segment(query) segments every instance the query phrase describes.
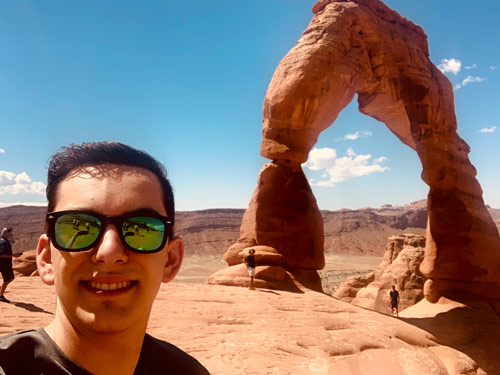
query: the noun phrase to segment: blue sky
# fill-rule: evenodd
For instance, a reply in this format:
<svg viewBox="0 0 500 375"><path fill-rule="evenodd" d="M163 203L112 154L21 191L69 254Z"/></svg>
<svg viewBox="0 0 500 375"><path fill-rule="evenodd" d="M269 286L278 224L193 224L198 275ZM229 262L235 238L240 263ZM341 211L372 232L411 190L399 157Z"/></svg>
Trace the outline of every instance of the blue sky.
<svg viewBox="0 0 500 375"><path fill-rule="evenodd" d="M43 204L47 162L50 156L64 144L113 139L145 150L166 164L174 188L179 211L213 208L245 208L255 187L260 169L267 160L259 155L263 99L273 73L282 57L291 49L311 20L313 0L225 0L177 2L169 1L54 0L34 1L0 1L0 206L22 203ZM498 21L500 6L496 0L468 2L452 0L386 0L386 4L422 27L427 34L431 60L442 69L455 87L455 101L459 133L471 147L470 159L477 169L486 204L500 209L500 174L497 169L500 158L500 60ZM421 165L415 152L404 145L381 123L359 113L354 100L340 115L333 125L323 132L304 170L310 180L320 208L333 210L343 208L378 207L384 204L401 205L427 197L428 187L420 179Z"/></svg>

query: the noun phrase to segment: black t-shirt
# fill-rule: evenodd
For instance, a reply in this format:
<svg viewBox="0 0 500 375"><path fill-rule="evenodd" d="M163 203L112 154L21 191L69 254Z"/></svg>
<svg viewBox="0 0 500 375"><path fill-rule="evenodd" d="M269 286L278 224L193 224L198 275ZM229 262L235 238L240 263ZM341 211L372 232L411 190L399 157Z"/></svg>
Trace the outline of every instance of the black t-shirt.
<svg viewBox="0 0 500 375"><path fill-rule="evenodd" d="M35 330L29 330L13 333L6 336L0 337L0 375L20 374L25 375L89 375L90 373L70 360L43 329ZM146 334L144 340L137 366L134 372L135 375L157 374L188 375L209 375L208 371L195 359L175 346Z"/></svg>
<svg viewBox="0 0 500 375"><path fill-rule="evenodd" d="M245 262L248 267L255 268L255 256L253 255L249 255L244 258L245 260Z"/></svg>
<svg viewBox="0 0 500 375"><path fill-rule="evenodd" d="M9 241L2 237L0 237L0 255L13 255L11 245ZM0 269L12 269L12 257L0 257Z"/></svg>
<svg viewBox="0 0 500 375"><path fill-rule="evenodd" d="M397 304L398 303L398 299L399 293L397 290L391 290L389 294L390 294L391 303L393 304Z"/></svg>

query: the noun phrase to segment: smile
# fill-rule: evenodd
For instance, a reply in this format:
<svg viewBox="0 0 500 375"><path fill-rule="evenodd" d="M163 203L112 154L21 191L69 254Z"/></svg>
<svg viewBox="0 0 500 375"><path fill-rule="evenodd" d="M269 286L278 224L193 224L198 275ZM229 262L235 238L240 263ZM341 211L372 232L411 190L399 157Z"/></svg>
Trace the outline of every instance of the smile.
<svg viewBox="0 0 500 375"><path fill-rule="evenodd" d="M126 282L112 283L99 283L91 282L90 285L92 288L102 290L113 290L120 289L128 287L131 283L130 281L124 281Z"/></svg>
<svg viewBox="0 0 500 375"><path fill-rule="evenodd" d="M131 285L136 283L133 281L126 281L114 283L96 282L91 281L83 283L87 285L87 286L98 291L116 291L130 287Z"/></svg>

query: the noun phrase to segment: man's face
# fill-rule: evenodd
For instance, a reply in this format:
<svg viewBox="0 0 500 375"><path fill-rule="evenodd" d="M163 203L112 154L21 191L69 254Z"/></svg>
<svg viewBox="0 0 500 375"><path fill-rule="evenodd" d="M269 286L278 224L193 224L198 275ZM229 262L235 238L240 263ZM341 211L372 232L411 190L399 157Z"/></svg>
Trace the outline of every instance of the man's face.
<svg viewBox="0 0 500 375"><path fill-rule="evenodd" d="M101 241L91 250L80 252L65 252L57 250L52 244L47 242L44 246L49 248L54 282L58 298L58 311L74 327L82 332L87 330L104 333L117 332L131 328L145 331L152 305L162 281L167 282L175 276L182 260L182 243L180 239L171 240L161 252L147 254L132 253L122 245L115 225L109 225L104 231ZM89 210L108 216L116 216L140 209L151 209L162 215L167 216L163 203L163 193L160 182L152 172L139 168L110 165L96 177L85 172L73 175L59 184L54 211L69 210ZM51 283L50 279L41 275L45 282Z"/></svg>

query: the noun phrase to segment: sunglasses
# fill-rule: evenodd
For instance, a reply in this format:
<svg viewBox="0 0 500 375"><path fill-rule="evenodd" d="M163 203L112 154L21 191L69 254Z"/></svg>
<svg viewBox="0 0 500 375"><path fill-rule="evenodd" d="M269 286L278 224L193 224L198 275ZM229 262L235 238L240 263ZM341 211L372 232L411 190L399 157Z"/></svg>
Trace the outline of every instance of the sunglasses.
<svg viewBox="0 0 500 375"><path fill-rule="evenodd" d="M48 225L48 235L54 245L58 250L70 252L77 252L89 250L98 244L106 228L110 224L115 225L122 243L129 250L139 253L152 253L161 251L172 234L173 223L168 218L150 210L140 210L117 216L105 216L89 211L72 210L51 212L46 214L46 221Z"/></svg>

